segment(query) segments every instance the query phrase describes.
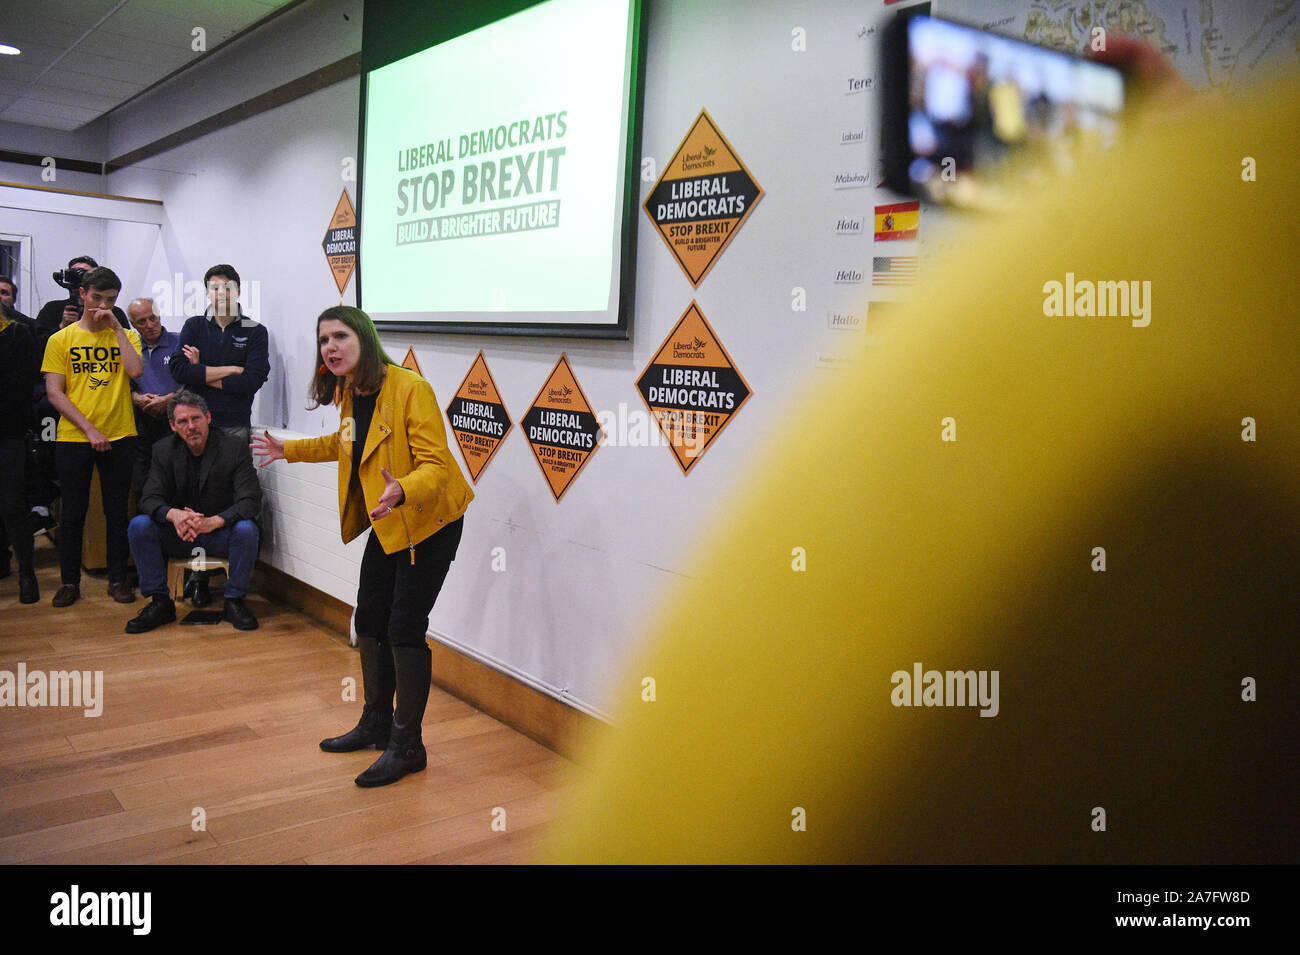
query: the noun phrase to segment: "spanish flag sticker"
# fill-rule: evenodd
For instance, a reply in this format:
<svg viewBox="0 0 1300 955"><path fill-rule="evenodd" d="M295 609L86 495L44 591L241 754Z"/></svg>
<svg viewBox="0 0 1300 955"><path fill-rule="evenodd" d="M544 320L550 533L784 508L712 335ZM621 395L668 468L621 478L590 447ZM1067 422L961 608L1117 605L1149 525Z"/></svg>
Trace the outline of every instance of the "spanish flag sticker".
<svg viewBox="0 0 1300 955"><path fill-rule="evenodd" d="M874 237L875 241L917 239L919 219L919 201L906 202L875 206L875 224Z"/></svg>

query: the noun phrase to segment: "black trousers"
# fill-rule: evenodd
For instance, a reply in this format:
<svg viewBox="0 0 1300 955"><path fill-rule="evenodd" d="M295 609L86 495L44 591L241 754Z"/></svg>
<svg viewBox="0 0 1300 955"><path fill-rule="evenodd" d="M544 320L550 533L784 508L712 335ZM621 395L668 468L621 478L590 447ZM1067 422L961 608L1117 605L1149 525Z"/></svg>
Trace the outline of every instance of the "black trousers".
<svg viewBox="0 0 1300 955"><path fill-rule="evenodd" d="M80 586L83 532L89 501L92 472L99 471L106 524L108 577L110 583L125 583L129 550L127 534L127 507L138 438L132 436L111 442L109 451L95 452L88 442L57 442L55 452L56 467L61 487L62 507L59 530L61 581L64 585Z"/></svg>
<svg viewBox="0 0 1300 955"><path fill-rule="evenodd" d="M33 537L28 522L28 508L25 490L26 459L28 452L28 445L25 437L0 437L0 529L4 532L0 537L0 559L8 564L10 543L17 558L20 573L31 573L33 565Z"/></svg>
<svg viewBox="0 0 1300 955"><path fill-rule="evenodd" d="M372 530L362 560L354 623L358 636L372 638L385 645L424 648L430 613L454 558L461 538L464 518L460 518L414 547L415 563L411 563L411 553L408 549L392 555L386 555Z"/></svg>
<svg viewBox="0 0 1300 955"><path fill-rule="evenodd" d="M56 482L57 474L55 459L56 433L60 417L50 404L47 397L41 397L36 406L37 417L35 450L29 463L28 484L28 505L50 507L59 495L59 489Z"/></svg>

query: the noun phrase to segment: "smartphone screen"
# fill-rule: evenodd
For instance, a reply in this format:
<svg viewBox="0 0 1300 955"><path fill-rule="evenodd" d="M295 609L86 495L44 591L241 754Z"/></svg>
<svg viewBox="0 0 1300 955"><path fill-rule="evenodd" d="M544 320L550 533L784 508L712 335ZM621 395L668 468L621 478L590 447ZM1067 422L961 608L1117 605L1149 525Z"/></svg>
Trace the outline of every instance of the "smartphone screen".
<svg viewBox="0 0 1300 955"><path fill-rule="evenodd" d="M948 21L914 15L900 20L886 35L885 144L887 186L932 201L974 208L995 208L1007 194L1048 173L1067 169L1083 151L1109 145L1117 136L1124 99L1124 81L1118 69Z"/></svg>

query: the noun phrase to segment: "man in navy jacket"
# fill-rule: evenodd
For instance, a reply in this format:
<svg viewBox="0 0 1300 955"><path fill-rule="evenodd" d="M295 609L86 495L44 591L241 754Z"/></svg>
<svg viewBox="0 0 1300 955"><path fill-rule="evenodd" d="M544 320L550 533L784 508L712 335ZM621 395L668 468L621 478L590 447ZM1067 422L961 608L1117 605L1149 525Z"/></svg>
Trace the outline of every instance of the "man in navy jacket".
<svg viewBox="0 0 1300 955"><path fill-rule="evenodd" d="M240 437L247 447L251 426L251 408L253 397L269 377L269 348L266 328L242 311L237 300L241 283L237 271L230 264L218 264L207 270L204 281L210 304L204 315L188 318L180 333L179 346L168 363L172 376L181 386L202 396L211 410L212 425Z"/></svg>

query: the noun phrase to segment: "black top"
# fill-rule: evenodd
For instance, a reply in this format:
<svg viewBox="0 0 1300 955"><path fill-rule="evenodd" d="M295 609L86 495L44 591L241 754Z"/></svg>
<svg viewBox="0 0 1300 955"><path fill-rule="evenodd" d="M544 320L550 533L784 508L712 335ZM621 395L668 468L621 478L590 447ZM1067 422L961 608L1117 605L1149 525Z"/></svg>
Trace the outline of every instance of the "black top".
<svg viewBox="0 0 1300 955"><path fill-rule="evenodd" d="M369 429L375 408L378 393L368 395L354 395L354 440L352 458L351 476L350 481L357 481L359 474L359 465L364 449Z"/></svg>
<svg viewBox="0 0 1300 955"><path fill-rule="evenodd" d="M181 507L186 507L197 510L200 502L199 480L202 457L195 455L191 452L186 455L185 476L185 484L182 494Z"/></svg>
<svg viewBox="0 0 1300 955"><path fill-rule="evenodd" d="M195 458L178 434L162 438L153 445L149 475L140 494L139 507L142 513L150 514L158 525L165 523L168 509L187 505L207 516L220 515L228 528L240 520L257 520L263 496L247 442L212 427L203 456ZM187 500L188 467L195 462L198 469L198 495L193 504Z"/></svg>

